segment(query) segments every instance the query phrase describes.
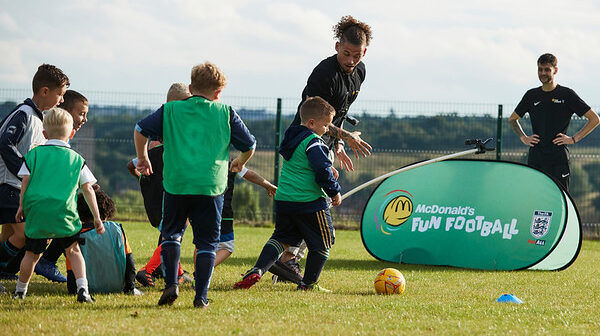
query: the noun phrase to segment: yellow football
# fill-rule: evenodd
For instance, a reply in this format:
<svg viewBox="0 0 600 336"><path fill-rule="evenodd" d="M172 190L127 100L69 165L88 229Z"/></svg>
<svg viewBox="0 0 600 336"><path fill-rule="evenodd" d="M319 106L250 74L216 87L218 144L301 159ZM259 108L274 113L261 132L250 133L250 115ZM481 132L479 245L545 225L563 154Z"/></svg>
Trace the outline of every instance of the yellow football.
<svg viewBox="0 0 600 336"><path fill-rule="evenodd" d="M404 277L401 272L393 268L387 268L380 271L377 275L374 282L375 291L379 294L401 294L405 291L406 282Z"/></svg>

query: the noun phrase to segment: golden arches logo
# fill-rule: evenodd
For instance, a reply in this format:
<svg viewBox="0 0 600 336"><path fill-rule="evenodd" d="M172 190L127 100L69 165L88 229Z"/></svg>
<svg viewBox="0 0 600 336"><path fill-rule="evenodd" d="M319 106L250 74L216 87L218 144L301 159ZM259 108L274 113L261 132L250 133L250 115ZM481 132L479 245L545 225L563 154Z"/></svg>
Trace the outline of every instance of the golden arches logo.
<svg viewBox="0 0 600 336"><path fill-rule="evenodd" d="M413 211L413 204L411 199L405 195L401 195L393 199L389 202L385 208L383 216L384 221L388 224L392 226L398 226L406 222L411 215Z"/></svg>

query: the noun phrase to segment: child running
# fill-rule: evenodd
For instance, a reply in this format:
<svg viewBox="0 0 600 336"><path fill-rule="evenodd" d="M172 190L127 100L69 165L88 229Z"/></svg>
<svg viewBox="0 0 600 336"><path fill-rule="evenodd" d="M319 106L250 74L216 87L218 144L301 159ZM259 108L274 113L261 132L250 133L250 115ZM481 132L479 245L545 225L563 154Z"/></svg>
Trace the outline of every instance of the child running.
<svg viewBox="0 0 600 336"><path fill-rule="evenodd" d="M194 243L197 250L195 261L195 290L194 307L205 308L209 305L207 294L214 266L216 250L219 240L223 192L226 190L230 145L241 151L241 155L232 161L230 171L240 172L254 153L255 139L250 133L236 112L229 106L218 101L226 83L225 76L217 66L208 61L192 68L190 90L193 96L185 100L166 103L154 113L139 121L135 128L134 138L138 161L136 169L146 176L153 172L152 165L148 157L147 146L149 136L162 137L164 144L163 163L163 185L164 189L163 216L161 231L163 238L161 255L165 274L165 288L159 300L158 305L172 304L179 296L179 289L177 281L177 271L180 258L180 246L188 218L194 234Z"/></svg>
<svg viewBox="0 0 600 336"><path fill-rule="evenodd" d="M327 131L335 112L332 106L320 97L313 97L306 100L300 108L301 125L288 127L280 147L280 153L284 158L280 181L275 197L276 223L274 233L264 246L255 266L246 272L242 279L234 284L234 288L248 289L255 284L289 246L298 246L304 238L309 251L303 278L297 288L303 290L330 291L320 287L317 283L321 272L329 255L329 250L334 242L334 230L326 197L331 197L333 206L341 205L340 186L332 169L332 162L328 156L328 148L321 138Z"/></svg>

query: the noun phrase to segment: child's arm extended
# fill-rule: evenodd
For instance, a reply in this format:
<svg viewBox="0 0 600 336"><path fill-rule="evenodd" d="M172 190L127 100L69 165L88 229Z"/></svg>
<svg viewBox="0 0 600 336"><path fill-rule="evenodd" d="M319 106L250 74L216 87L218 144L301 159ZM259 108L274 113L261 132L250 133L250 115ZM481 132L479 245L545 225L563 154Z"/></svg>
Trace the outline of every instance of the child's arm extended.
<svg viewBox="0 0 600 336"><path fill-rule="evenodd" d="M91 183L87 182L80 186L85 199L92 213L94 220L94 224L96 232L100 234L104 233L105 229L101 219L94 190Z"/></svg>
<svg viewBox="0 0 600 336"><path fill-rule="evenodd" d="M243 177L247 180L253 183L262 187L266 190L269 197L274 197L275 193L276 193L277 187L272 184L264 178L257 173L251 170L247 170Z"/></svg>
<svg viewBox="0 0 600 336"><path fill-rule="evenodd" d="M22 179L20 194L20 200L19 207L16 214L15 219L16 219L16 223L20 223L23 221L24 215L22 204L23 204L23 197L24 193L27 188L29 180L29 175L25 175Z"/></svg>

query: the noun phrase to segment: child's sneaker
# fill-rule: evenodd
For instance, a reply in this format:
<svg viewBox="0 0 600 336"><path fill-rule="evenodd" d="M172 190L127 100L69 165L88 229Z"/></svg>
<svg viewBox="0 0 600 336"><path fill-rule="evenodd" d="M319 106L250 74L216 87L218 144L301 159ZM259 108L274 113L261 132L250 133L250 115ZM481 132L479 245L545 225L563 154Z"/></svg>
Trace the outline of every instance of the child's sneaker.
<svg viewBox="0 0 600 336"><path fill-rule="evenodd" d="M93 297L88 293L86 292L84 288L80 288L77 293L77 302L86 303L94 303L95 301Z"/></svg>
<svg viewBox="0 0 600 336"><path fill-rule="evenodd" d="M136 288L133 288L133 289L125 293L126 294L134 296L140 296L144 295L144 292Z"/></svg>
<svg viewBox="0 0 600 336"><path fill-rule="evenodd" d="M255 268L252 268L244 274L242 280L239 281L235 283L233 288L236 289L247 289L251 287L261 279L261 271Z"/></svg>
<svg viewBox="0 0 600 336"><path fill-rule="evenodd" d="M23 292L19 292L15 291L13 295L13 299L21 299L21 300L25 299L26 294Z"/></svg>
<svg viewBox="0 0 600 336"><path fill-rule="evenodd" d="M174 301L178 298L179 290L178 285L174 284L164 290L158 302L159 306L167 304L172 305Z"/></svg>
<svg viewBox="0 0 600 336"><path fill-rule="evenodd" d="M187 271L184 271L182 275L178 277L178 282L180 285L186 283L194 283L194 277L193 279Z"/></svg>
<svg viewBox="0 0 600 336"><path fill-rule="evenodd" d="M208 308L209 306L209 300L204 301L203 299L195 299L193 303L194 307L199 308Z"/></svg>
<svg viewBox="0 0 600 336"><path fill-rule="evenodd" d="M135 278L143 287L154 287L155 285L154 280L154 276L146 271L146 269L140 269L142 270L138 271Z"/></svg>
<svg viewBox="0 0 600 336"><path fill-rule="evenodd" d="M67 282L67 278L62 274L60 272L57 267L55 263L49 261L42 257L39 260L34 269L35 273L44 277L51 281L56 282L62 283Z"/></svg>
<svg viewBox="0 0 600 336"><path fill-rule="evenodd" d="M275 275L272 279L273 283L280 282L292 282L298 285L303 277L300 267L296 262L294 258L286 262L282 262L278 260L272 265L269 271Z"/></svg>
<svg viewBox="0 0 600 336"><path fill-rule="evenodd" d="M332 292L332 291L323 287L318 285L318 283L315 283L308 285L302 282L298 285L297 290L306 291L312 291L328 293Z"/></svg>

